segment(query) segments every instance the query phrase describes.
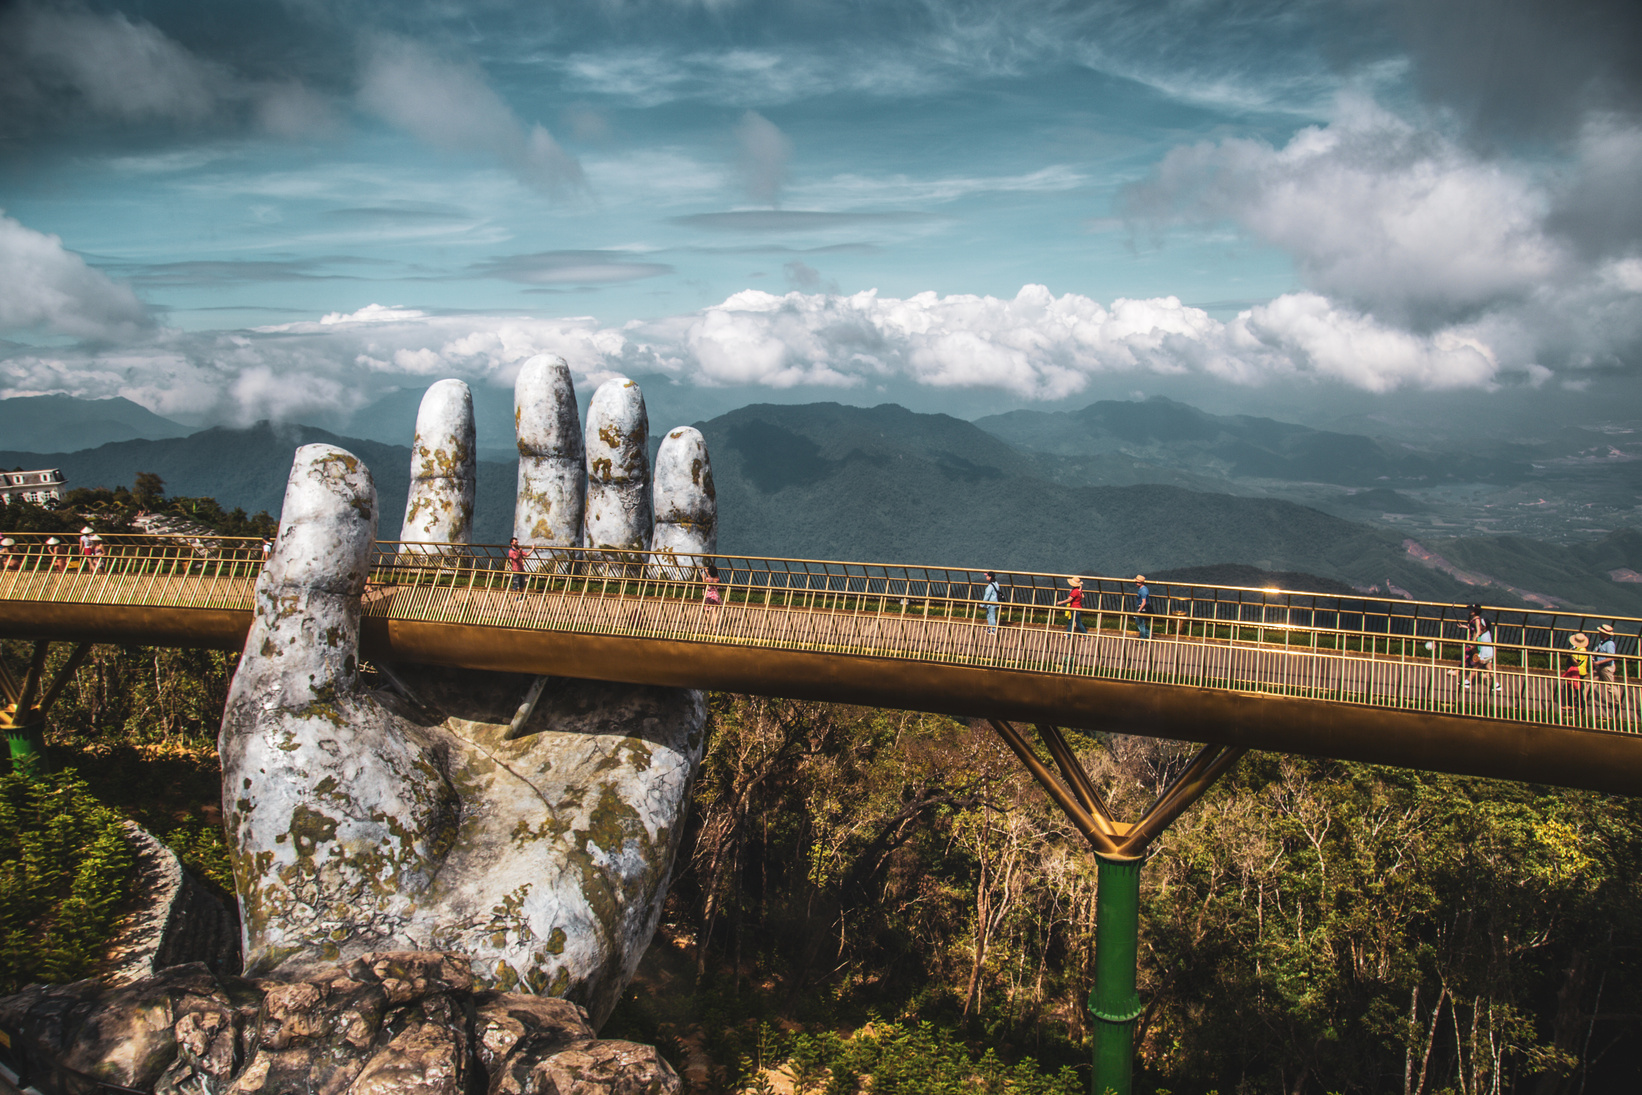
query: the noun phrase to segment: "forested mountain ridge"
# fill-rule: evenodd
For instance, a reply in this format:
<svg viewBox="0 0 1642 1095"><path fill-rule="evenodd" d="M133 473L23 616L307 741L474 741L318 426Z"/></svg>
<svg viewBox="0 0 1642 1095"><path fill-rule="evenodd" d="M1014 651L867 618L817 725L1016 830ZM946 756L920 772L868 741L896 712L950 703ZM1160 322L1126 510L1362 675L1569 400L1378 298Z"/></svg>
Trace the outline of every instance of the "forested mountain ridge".
<svg viewBox="0 0 1642 1095"><path fill-rule="evenodd" d="M720 504L720 548L724 553L846 559L1119 576L1181 568L1227 565L1312 574L1357 588L1401 589L1430 600L1518 602L1517 590L1596 610L1642 615L1642 583L1609 577L1642 572L1642 537L1626 531L1567 546L1508 536L1421 541L1411 549L1400 533L1284 500L1164 485L1090 486L1047 478L1041 460L958 418L913 412L892 404L869 408L824 404L749 406L698 424L710 443ZM217 497L226 505L278 513L294 447L314 440L340 444L364 458L376 477L383 538L397 535L409 481L410 449L306 427L262 424L242 430L218 428L175 439L123 441L77 452L0 452L0 466L62 466L72 486L127 485L138 470L160 474L173 494ZM510 530L516 468L511 462L480 461L474 535L481 541L503 542Z"/></svg>
<svg viewBox="0 0 1642 1095"><path fill-rule="evenodd" d="M1528 446L1501 445L1487 454L1458 451L1423 451L1361 435L1340 433L1248 415L1220 416L1160 396L1142 401L1100 401L1075 411L1055 412L1019 410L977 419L974 425L1021 449L1061 456L1090 456L1121 452L1150 459L1161 466L1195 468L1229 477L1316 481L1352 486L1431 482L1437 480L1514 481L1525 476L1532 466Z"/></svg>

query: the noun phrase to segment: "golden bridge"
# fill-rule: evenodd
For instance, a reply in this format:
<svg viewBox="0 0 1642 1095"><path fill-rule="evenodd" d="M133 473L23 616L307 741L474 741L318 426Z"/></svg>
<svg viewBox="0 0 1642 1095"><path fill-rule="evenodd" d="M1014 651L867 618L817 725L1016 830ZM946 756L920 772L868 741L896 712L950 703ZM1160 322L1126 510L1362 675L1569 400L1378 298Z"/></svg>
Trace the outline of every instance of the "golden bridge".
<svg viewBox="0 0 1642 1095"><path fill-rule="evenodd" d="M1132 582L1089 578L1084 581L1083 633L1069 631L1063 575L1020 573L1002 576L996 628L988 625L982 570L715 555L687 561L645 553L538 548L519 583L508 570L503 546L379 543L363 605L361 655L364 659L755 693L990 718L1001 727L1021 721L1634 794L1642 793L1642 676L1637 659L1642 620L1504 608L1486 609L1496 651L1491 672L1462 666L1466 612L1455 605L1262 589L1153 583L1148 639L1138 634ZM0 637L36 640L36 654L23 680L0 665L0 679L15 719L62 687L42 680L48 641L241 648L251 619L262 550L257 540L107 536L94 556L20 532L0 562ZM1587 634L1594 651L1601 623L1617 631L1616 679L1565 680L1574 634ZM708 562L717 568L723 604L704 604Z"/></svg>

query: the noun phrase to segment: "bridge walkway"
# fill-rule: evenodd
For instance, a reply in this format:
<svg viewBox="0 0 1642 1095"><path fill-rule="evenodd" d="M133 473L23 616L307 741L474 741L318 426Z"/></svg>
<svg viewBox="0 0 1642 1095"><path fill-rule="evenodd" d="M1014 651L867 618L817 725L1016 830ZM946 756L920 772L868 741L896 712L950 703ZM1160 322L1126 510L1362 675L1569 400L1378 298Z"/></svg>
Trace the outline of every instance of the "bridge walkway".
<svg viewBox="0 0 1642 1095"><path fill-rule="evenodd" d="M1642 621L1506 608L1488 609L1497 655L1492 673L1465 672L1463 614L1456 606L1267 590L1152 583L1151 639L1138 638L1131 585L1111 578L1085 580L1085 634L1068 633L1061 575L1007 575L995 633L987 624L980 571L721 556L700 560L554 548L533 557L516 593L500 546L380 544L363 606L364 656L659 684L688 684L1004 717L1052 718L1064 725L1122 729L1211 742L1222 731L1239 743L1304 752L1503 775L1500 764L1455 759L1461 741L1505 752L1504 769L1568 783L1569 762L1536 770L1537 760L1573 742L1590 762L1642 770L1642 682L1636 663ZM113 541L94 560L29 541L0 563L0 634L238 647L249 624L261 554L256 542L139 537ZM1619 635L1615 680L1570 685L1561 678L1576 632L1594 637L1605 622ZM704 604L704 564L717 567L726 604ZM1287 702L1262 708L1269 734L1239 699ZM1628 782L1630 774L1581 777L1579 785Z"/></svg>

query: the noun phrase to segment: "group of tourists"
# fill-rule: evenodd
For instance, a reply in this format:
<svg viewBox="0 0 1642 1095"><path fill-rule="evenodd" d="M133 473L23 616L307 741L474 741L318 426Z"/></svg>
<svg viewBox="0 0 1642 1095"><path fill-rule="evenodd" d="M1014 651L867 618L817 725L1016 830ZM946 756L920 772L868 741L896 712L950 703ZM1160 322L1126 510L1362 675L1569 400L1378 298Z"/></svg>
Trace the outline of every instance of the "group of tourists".
<svg viewBox="0 0 1642 1095"><path fill-rule="evenodd" d="M1074 576L1067 578L1068 591L1066 596L1057 600L1054 607L1061 608L1068 633L1089 633L1081 618L1084 608L1083 579ZM1144 575L1137 574L1133 580L1136 587L1134 614L1135 625L1140 639L1151 638L1151 624L1148 617L1152 610L1150 592ZM986 611L988 634L997 635L1001 595L1001 588L995 571L986 571L981 601Z"/></svg>
<svg viewBox="0 0 1642 1095"><path fill-rule="evenodd" d="M1579 632L1568 637L1569 652L1565 656L1566 664L1561 673L1563 707L1582 707L1594 701L1606 705L1618 702L1620 692L1617 680L1617 650L1614 628L1609 624L1601 624L1597 630L1597 644L1592 648L1590 636Z"/></svg>
<svg viewBox="0 0 1642 1095"><path fill-rule="evenodd" d="M81 529L77 544L84 571L91 573L101 573L105 554L102 539L90 525ZM40 553L50 570L65 573L74 555L76 543L66 543L54 535L46 540ZM27 547L20 549L12 537L0 538L0 569L11 571L22 569L26 557L29 553Z"/></svg>

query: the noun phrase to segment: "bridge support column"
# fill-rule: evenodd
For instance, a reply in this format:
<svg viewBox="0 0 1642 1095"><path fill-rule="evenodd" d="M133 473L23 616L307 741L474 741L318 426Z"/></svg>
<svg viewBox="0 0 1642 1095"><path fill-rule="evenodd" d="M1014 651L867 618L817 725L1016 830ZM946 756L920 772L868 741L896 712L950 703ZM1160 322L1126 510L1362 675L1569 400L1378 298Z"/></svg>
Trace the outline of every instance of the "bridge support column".
<svg viewBox="0 0 1642 1095"><path fill-rule="evenodd" d="M1091 1095L1131 1095L1136 1021L1143 1012L1137 992L1140 870L1147 846L1241 758L1244 748L1207 745L1200 749L1139 820L1130 825L1114 820L1105 802L1058 727L1041 723L1035 728L1059 775L1049 767L1025 735L1010 723L991 718L990 724L1083 836L1097 857L1095 985L1088 1002L1093 1019Z"/></svg>
<svg viewBox="0 0 1642 1095"><path fill-rule="evenodd" d="M1092 1095L1131 1095L1135 1024L1142 1011L1137 991L1140 857L1117 857L1097 854L1097 872L1095 984L1089 999L1089 1010L1095 1021L1092 1042Z"/></svg>
<svg viewBox="0 0 1642 1095"><path fill-rule="evenodd" d="M48 641L40 640L35 642L29 665L21 684L4 664L0 661L0 691L7 702L0 710L0 724L7 737L9 755L15 770L44 766L44 717L90 652L90 644L84 643L77 645L42 696L40 692L50 645Z"/></svg>

